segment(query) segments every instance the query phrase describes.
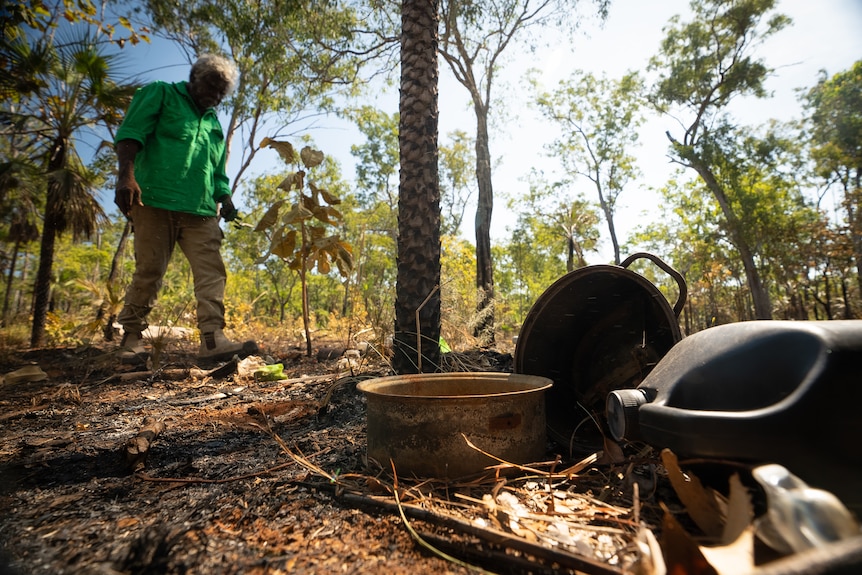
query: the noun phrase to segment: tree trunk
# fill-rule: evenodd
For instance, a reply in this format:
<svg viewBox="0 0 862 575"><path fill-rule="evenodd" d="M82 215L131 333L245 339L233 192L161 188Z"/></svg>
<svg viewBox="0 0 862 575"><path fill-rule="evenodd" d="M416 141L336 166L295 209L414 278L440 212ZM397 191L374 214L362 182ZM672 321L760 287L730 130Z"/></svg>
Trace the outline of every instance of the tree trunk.
<svg viewBox="0 0 862 575"><path fill-rule="evenodd" d="M40 248L40 257L34 287L34 294L33 317L30 344L31 349L43 345L51 290L53 261L56 236L52 216L54 210L51 206L55 203L49 201L46 207L46 214Z"/></svg>
<svg viewBox="0 0 862 575"><path fill-rule="evenodd" d="M14 245L13 251L10 264L9 273L7 278L2 311L2 316L0 316L0 327L5 327L6 325L10 299L11 299L12 285L18 255L20 247L20 241L16 241Z"/></svg>
<svg viewBox="0 0 862 575"><path fill-rule="evenodd" d="M35 348L44 344L44 336L51 291L52 275L56 236L63 226L64 214L60 213L60 192L58 183L49 179L47 190L39 263L35 280L34 291L33 320L31 334L30 346ZM66 149L63 138L58 138L49 157L47 174L51 174L65 165Z"/></svg>
<svg viewBox="0 0 862 575"><path fill-rule="evenodd" d="M400 169L395 327L392 364L398 374L438 371L440 364L440 212L437 135L438 131L438 0L403 0L402 5L400 119L399 133Z"/></svg>
<svg viewBox="0 0 862 575"><path fill-rule="evenodd" d="M488 127L487 123L488 109L475 102L474 106L477 119L476 156L476 172L478 188L477 210L475 220L476 250L476 263L477 267L476 284L479 297L477 308L477 321L474 329L474 333L482 345L491 345L495 342L494 323L494 289L493 266L491 251L490 229L493 207L493 195Z"/></svg>
<svg viewBox="0 0 862 575"><path fill-rule="evenodd" d="M860 177L862 177L862 170L859 170L853 179L852 188L848 190L845 186L845 202L851 235L851 240L856 267L857 272L856 277L860 295L862 295L862 210L859 209L860 201L862 201L862 186L860 186Z"/></svg>
<svg viewBox="0 0 862 575"><path fill-rule="evenodd" d="M722 187L708 166L697 157L688 158L693 167L702 178L718 202L727 223L732 242L739 252L742 261L754 308L755 319L772 319L772 307L768 292L764 287L754 260L754 256L742 233L741 225L733 211Z"/></svg>
<svg viewBox="0 0 862 575"><path fill-rule="evenodd" d="M596 179L599 199L601 208L604 214L608 227L614 254L614 263L619 266L621 262L620 248L616 233L613 212L610 205L604 196L601 185L599 183L598 175L596 175Z"/></svg>

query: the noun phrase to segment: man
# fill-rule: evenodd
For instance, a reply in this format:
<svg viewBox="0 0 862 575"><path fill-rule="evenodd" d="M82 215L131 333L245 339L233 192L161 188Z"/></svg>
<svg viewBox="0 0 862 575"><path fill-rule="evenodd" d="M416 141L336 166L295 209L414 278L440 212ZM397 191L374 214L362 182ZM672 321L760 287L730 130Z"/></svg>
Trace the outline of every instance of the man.
<svg viewBox="0 0 862 575"><path fill-rule="evenodd" d="M219 361L258 352L255 342L232 342L222 333L225 326L223 299L227 274L220 251L223 234L219 224L219 215L229 222L237 217L225 171L226 149L222 128L214 109L235 86L239 74L232 62L218 56L205 54L193 64L188 82L167 83L158 81L138 89L115 139L119 165L115 203L133 223L136 269L118 320L124 331L120 356L125 362L147 358L141 333L148 327L147 318L154 305L174 247L178 244L189 262L193 274L198 326L201 336L199 360Z"/></svg>

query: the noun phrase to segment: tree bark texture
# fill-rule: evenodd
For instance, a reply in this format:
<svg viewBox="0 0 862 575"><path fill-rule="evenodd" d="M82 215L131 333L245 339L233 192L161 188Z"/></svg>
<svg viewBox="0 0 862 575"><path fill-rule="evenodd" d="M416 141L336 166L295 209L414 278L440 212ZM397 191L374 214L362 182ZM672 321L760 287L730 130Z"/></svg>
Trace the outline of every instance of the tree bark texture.
<svg viewBox="0 0 862 575"><path fill-rule="evenodd" d="M437 136L438 132L438 0L403 0L402 5L400 119L399 133L400 171L395 333L392 364L398 374L438 371L440 363L440 207Z"/></svg>
<svg viewBox="0 0 862 575"><path fill-rule="evenodd" d="M488 126L487 124L488 110L476 105L477 126L476 149L476 171L478 187L477 209L475 220L477 274L476 279L477 290L480 298L477 308L477 318L474 333L483 345L491 345L495 342L494 327L494 289L493 264L491 250L490 229L493 207L493 194Z"/></svg>
<svg viewBox="0 0 862 575"><path fill-rule="evenodd" d="M64 214L60 212L61 207L59 184L49 178L47 190L47 197L40 250L40 256L34 288L33 318L30 345L33 348L41 346L44 342L45 329L50 298L56 237L59 232L64 226ZM65 166L66 149L63 138L58 138L49 157L48 166L48 175Z"/></svg>

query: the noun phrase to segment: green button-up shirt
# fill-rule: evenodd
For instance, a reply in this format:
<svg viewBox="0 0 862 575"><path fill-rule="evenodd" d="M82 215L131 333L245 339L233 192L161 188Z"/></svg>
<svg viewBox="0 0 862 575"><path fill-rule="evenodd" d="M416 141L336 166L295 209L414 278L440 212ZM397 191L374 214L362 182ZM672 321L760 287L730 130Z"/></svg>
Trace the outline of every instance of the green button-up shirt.
<svg viewBox="0 0 862 575"><path fill-rule="evenodd" d="M168 83L158 81L138 89L114 141L129 139L139 142L142 146L135 159L135 178L142 191L142 202L149 206L205 216L216 216L216 199L231 193L225 169L226 149L222 127L213 108L200 112L188 92L186 82Z"/></svg>

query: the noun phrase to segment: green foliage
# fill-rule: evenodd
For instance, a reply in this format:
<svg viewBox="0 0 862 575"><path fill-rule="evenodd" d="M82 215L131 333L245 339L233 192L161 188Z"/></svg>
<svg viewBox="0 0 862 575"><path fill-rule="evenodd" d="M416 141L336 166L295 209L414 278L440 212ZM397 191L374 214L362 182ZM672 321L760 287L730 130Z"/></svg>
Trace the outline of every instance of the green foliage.
<svg viewBox="0 0 862 575"><path fill-rule="evenodd" d="M671 113L679 106L693 115L683 141L683 145L694 145L733 98L750 95L758 97L765 96L764 82L771 70L752 54L753 50L774 34L790 24L790 19L780 14L765 17L775 6L775 0L744 0L729 2L722 0L694 0L691 5L694 15L690 22L682 23L678 15L674 17L666 28L659 55L651 58L650 69L659 73L650 99L660 112Z"/></svg>
<svg viewBox="0 0 862 575"><path fill-rule="evenodd" d="M463 130L456 130L448 134L450 145L440 145L438 149L439 159L441 199L441 235L459 235L466 206L475 191L476 185L475 154L475 139L471 137Z"/></svg>
<svg viewBox="0 0 862 575"><path fill-rule="evenodd" d="M769 66L755 57L758 45L788 24L783 16L769 16L777 2L697 0L692 21L672 20L652 68L658 78L648 99L658 109L684 121L678 135L670 134L672 158L702 176L696 180L680 177L663 185L661 214L638 232L625 249L654 251L685 275L690 295L681 319L686 333L755 316L742 248L746 247L778 319L857 318L862 311L860 181L862 170L862 62L818 82L804 97L808 107L804 137L785 126L747 127L733 120L728 105L734 98L764 95ZM229 271L225 314L230 328L258 339L263 328L272 347L318 330L340 335L373 332L380 342L394 327L399 158L398 115L363 106L347 113L367 139L352 150L357 160L357 182L348 190L331 158L310 169L299 154L288 154L296 168L292 175L264 175L245 181L245 168L263 145L281 140L280 131L260 142L265 125L291 126L296 119L330 109L336 96L354 91L360 63L344 50L361 21L355 5L274 3L150 0L162 34L180 41L190 56L205 49L227 52L241 66L243 83L225 104L234 145L242 147L241 167L234 184L246 196L250 223L275 218L263 232L251 233L252 226L226 228L225 255ZM129 249L112 288L105 281L123 222L95 218L94 192L109 183L114 157L104 146L93 163L68 150L63 167L44 169L53 145L107 139L101 127L115 125L125 104L110 104L112 62L93 52L63 55L51 41L72 18L82 25L101 19L88 1L60 0L57 10L46 10L42 1L11 6L4 28L0 90L4 122L0 142L0 256L5 325L0 331L0 348L27 343L21 327L30 314L40 235L49 205L63 208L47 221L81 233L58 236L45 322L48 344L91 342L97 333L96 308L117 309L135 266ZM542 292L571 267L593 263L600 209L613 211L618 194L637 177L630 155L635 139L637 83L634 75L615 80L580 74L542 94L538 105L567 128L551 149L570 177L552 183L533 173L529 194L508 204L519 216L508 238L491 248L495 277L494 306L497 334L512 335ZM458 237L466 201L476 190L476 141L459 130L438 142L443 233L440 290L443 337L454 349L477 345L471 330L478 320L474 246ZM170 263L152 320L163 325L194 325L193 290L188 262L179 253ZM476 3L446 3L448 14L474 26L473 48L485 40L493 9ZM654 266L638 263L633 268L655 283L672 303L676 297L676 284ZM600 195L597 207L572 193L575 177L591 179ZM838 199L835 213L827 218L816 203L828 187ZM303 226L327 230L306 236L317 256L300 258ZM116 46L124 23L114 18L89 38L103 40L113 25ZM352 265L343 276L339 267L338 241L350 246ZM490 90L480 85L479 111L490 112ZM71 107L101 99L108 107ZM486 79L496 74L503 60L495 60ZM62 131L72 126L73 137L53 138ZM376 22L398 14L380 10ZM455 36L447 36L440 44L453 48ZM552 38L547 32L530 34L533 39Z"/></svg>
<svg viewBox="0 0 862 575"><path fill-rule="evenodd" d="M379 202L385 203L393 214L397 208L398 194L398 185L397 178L399 162L399 147L398 136L400 116L398 113L389 114L371 106L364 106L349 110L344 113L355 123L359 131L366 139L365 143L351 146L351 153L356 159L356 173L357 199L362 205L372 208Z"/></svg>
<svg viewBox="0 0 862 575"><path fill-rule="evenodd" d="M5 6L2 23L2 38L7 39L14 39L29 35L49 36L54 34L61 25L75 24L93 29L121 48L127 43L135 45L142 41L149 42L149 29L145 26L135 28L128 14L119 14L105 3L98 6L91 0L63 0L50 4L43 0L29 2L15 1ZM128 36L117 35L118 31L124 30Z"/></svg>
<svg viewBox="0 0 862 575"><path fill-rule="evenodd" d="M476 286L483 292L479 306L489 308L480 327L493 339L494 313L492 305L494 290L493 264L490 234L493 194L489 126L494 80L506 57L506 49L519 43L531 47L547 38L560 39L558 34L531 34L531 29L540 28L572 31L577 22L573 8L574 3L563 0L555 2L533 2L529 0L508 0L484 4L459 0L445 0L440 4L438 53L450 68L457 81L467 90L476 116L476 147L475 168L477 184L476 242L477 262ZM595 3L602 18L607 17L608 0L597 0Z"/></svg>
<svg viewBox="0 0 862 575"><path fill-rule="evenodd" d="M442 237L441 268L441 334L451 347L462 349L475 346L471 328L475 322L473 315L477 302L474 276L475 272L475 250L471 244L454 236L447 235Z"/></svg>
<svg viewBox="0 0 862 575"><path fill-rule="evenodd" d="M721 209L730 238L742 261L756 318L771 319L773 312L768 286L763 283L766 270L760 270L756 244L750 243L745 224L745 212L739 210L745 196L752 197L739 187L742 183L735 161L743 157L738 153L741 128L734 126L725 111L732 99L745 96L762 97L766 95L763 84L771 70L750 52L761 43L791 22L783 15L766 15L774 8L775 0L742 0L729 3L722 0L696 0L692 3L693 19L685 24L676 16L666 30L659 54L651 59L650 68L659 74L649 99L661 113L674 114L681 108L689 117L681 122L685 129L681 139L667 132L671 145L671 156L679 163L696 171L712 193Z"/></svg>
<svg viewBox="0 0 862 575"><path fill-rule="evenodd" d="M17 195L12 209L24 214L40 204L43 222L39 264L34 285L34 304L31 343L39 345L43 337L50 296L56 237L69 230L75 238L93 236L104 214L93 192L102 184L102 174L89 168L79 155L77 146L83 140L96 137L96 142L120 122L121 114L137 86L120 84L114 78L116 56L107 53L99 38L101 31L85 30L72 32L63 43L55 43L54 36L47 29L42 35L23 33L2 38L4 59L9 68L0 80L0 95L3 107L4 133L12 143L8 159L0 158L3 168L3 202L9 190L20 190L23 194ZM45 200L37 203L33 197L41 187Z"/></svg>
<svg viewBox="0 0 862 575"><path fill-rule="evenodd" d="M571 195L567 183L548 183L542 174L534 172L531 176L529 194L525 197L509 200L509 208L518 214L518 219L507 244L497 251L496 257L500 258L497 273L499 291L498 308L505 314L509 314L503 325L520 325L532 304L549 285L569 270L568 258L577 259L577 268L587 264L586 257L596 247L599 235L597 227L599 220L595 207L578 195Z"/></svg>
<svg viewBox="0 0 862 575"><path fill-rule="evenodd" d="M736 179L728 197L742 217L747 241L756 247L755 253L764 282L768 287L776 316L786 319L815 319L827 316L837 317L849 302L835 302L836 294L825 294L824 280L847 273L838 267L842 257L826 217L802 197L793 165L800 150L789 140L776 139L774 133L762 139L749 134L738 143L740 155L721 176ZM740 256L718 204L706 185L697 181L680 182L672 179L661 191L664 199L658 221L636 234L633 240L640 248L660 254L687 279L689 296L682 320L686 334L718 324L753 319L750 290ZM677 296L674 282L662 274L657 275L648 267L636 269L658 283L671 301ZM770 149L771 162L762 152Z"/></svg>
<svg viewBox="0 0 862 575"><path fill-rule="evenodd" d="M862 60L855 63L849 70L836 74L831 78L822 77L816 86L806 94L806 100L810 114L812 140L815 146L813 150L821 171L825 176L834 175L840 178L847 171L859 171L862 167Z"/></svg>
<svg viewBox="0 0 862 575"><path fill-rule="evenodd" d="M554 92L538 94L537 104L544 116L559 125L562 135L547 147L551 155L559 159L563 168L571 178L584 177L592 183L597 192L599 204L604 214L614 251L615 264L621 261L618 239L615 232L614 217L617 200L627 184L635 180L640 174L630 150L638 141L638 129L644 120L639 110L643 83L636 73L630 73L617 80L610 80L577 70L568 80L562 80ZM534 80L534 88L539 89Z"/></svg>
<svg viewBox="0 0 862 575"><path fill-rule="evenodd" d="M819 175L829 184L836 183L840 190L845 226L835 237L849 240L851 259L855 261L857 286L862 294L862 59L846 71L839 73L828 79L824 77L806 95L812 144L811 154Z"/></svg>

